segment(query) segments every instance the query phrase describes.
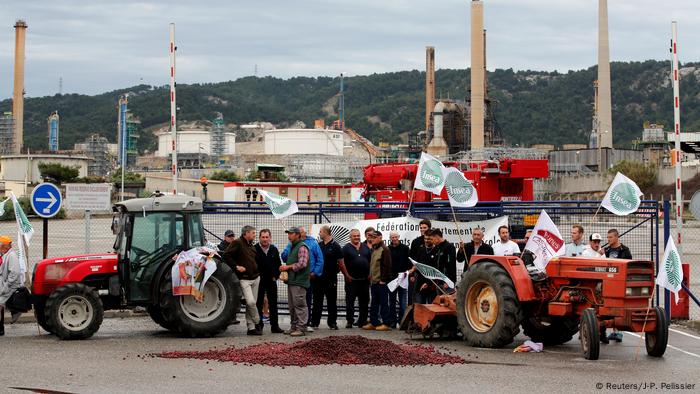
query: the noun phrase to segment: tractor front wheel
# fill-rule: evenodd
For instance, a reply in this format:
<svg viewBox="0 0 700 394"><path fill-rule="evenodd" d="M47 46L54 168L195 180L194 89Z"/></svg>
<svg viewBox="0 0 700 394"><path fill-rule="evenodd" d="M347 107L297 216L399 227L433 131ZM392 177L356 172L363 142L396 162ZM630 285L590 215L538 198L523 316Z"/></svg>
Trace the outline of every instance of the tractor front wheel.
<svg viewBox="0 0 700 394"><path fill-rule="evenodd" d="M656 325L654 331L645 333L645 340L647 355L654 357L662 357L666 350L668 339L668 323L664 309L660 307L655 307L654 310L656 317Z"/></svg>
<svg viewBox="0 0 700 394"><path fill-rule="evenodd" d="M174 296L172 292L172 278L170 270L166 270L163 287L161 285L160 306L162 316L166 325L160 324L187 337L209 337L217 335L226 330L240 306L241 291L239 282L228 265L224 264L217 264L217 270L209 277L202 290L204 296L202 302L196 301L192 295L182 296Z"/></svg>
<svg viewBox="0 0 700 394"><path fill-rule="evenodd" d="M463 335L463 339L471 346L494 348L510 344L519 332L519 328L522 318L522 314L513 282L505 269L493 262L483 262L471 267L462 278L457 289L457 317L459 328Z"/></svg>
<svg viewBox="0 0 700 394"><path fill-rule="evenodd" d="M47 321L47 325L55 335L62 339L85 339L91 337L99 328L103 320L104 309L98 294L92 287L79 283L71 283L55 290L49 297L46 303L45 310Z"/></svg>
<svg viewBox="0 0 700 394"><path fill-rule="evenodd" d="M52 330L48 323L47 319L46 310L46 297L42 296L41 298L36 301L33 306L34 312L35 317L37 322L41 328L50 333L52 333Z"/></svg>
<svg viewBox="0 0 700 394"><path fill-rule="evenodd" d="M591 360L596 360L599 358L600 344L600 328L595 309L589 308L584 310L581 317L580 332L579 337L580 335L581 348L586 359Z"/></svg>

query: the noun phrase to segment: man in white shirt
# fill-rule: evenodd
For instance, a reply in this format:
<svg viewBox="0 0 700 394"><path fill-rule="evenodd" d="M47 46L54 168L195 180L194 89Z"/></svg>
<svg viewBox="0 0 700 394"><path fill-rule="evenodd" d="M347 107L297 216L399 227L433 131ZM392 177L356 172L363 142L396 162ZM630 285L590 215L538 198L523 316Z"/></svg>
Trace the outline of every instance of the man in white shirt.
<svg viewBox="0 0 700 394"><path fill-rule="evenodd" d="M565 245L565 255L569 257L581 256L584 251L585 246L586 246L583 240L584 230L582 226L578 225L573 225L571 232L572 242Z"/></svg>
<svg viewBox="0 0 700 394"><path fill-rule="evenodd" d="M597 233L592 233L589 239L589 244L584 249L581 256L585 257L606 258L604 249L601 247L601 243L602 239L601 235Z"/></svg>
<svg viewBox="0 0 700 394"><path fill-rule="evenodd" d="M494 255L498 256L515 255L520 255L520 250L517 244L509 239L509 231L508 226L503 226L499 227L498 231L500 239L493 246Z"/></svg>

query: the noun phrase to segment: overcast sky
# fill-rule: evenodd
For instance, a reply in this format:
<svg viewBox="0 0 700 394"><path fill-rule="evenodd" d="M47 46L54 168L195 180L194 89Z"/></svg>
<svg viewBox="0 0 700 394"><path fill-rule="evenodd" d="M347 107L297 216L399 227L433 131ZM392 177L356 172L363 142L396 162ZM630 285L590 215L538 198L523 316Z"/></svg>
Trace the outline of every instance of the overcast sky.
<svg viewBox="0 0 700 394"><path fill-rule="evenodd" d="M344 72L349 75L356 75L425 68L424 46L436 46L436 68L465 68L469 66L469 0L278 0L256 1L226 0L90 0L0 0L0 99L11 97L13 85L14 21L22 17L28 24L26 63L26 95L32 97L58 93L59 78L63 78L63 93L95 94L138 84L163 85L168 83L168 23L176 23L178 83L229 81L252 74L257 63L259 76L270 75L278 77L334 75ZM487 65L489 69L502 68L567 71L586 68L596 63L597 24L597 0L485 0L485 24L487 31ZM667 59L672 20L679 21L679 49L682 61L700 61L700 0L609 0L611 60Z"/></svg>

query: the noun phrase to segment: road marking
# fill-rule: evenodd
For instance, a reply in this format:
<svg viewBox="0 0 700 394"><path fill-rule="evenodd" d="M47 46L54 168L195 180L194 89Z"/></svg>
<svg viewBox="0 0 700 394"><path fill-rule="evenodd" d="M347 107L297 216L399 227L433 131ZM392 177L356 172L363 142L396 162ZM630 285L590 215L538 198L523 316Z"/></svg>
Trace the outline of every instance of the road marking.
<svg viewBox="0 0 700 394"><path fill-rule="evenodd" d="M681 334L685 336L700 340L700 337L693 335L690 334L682 331L669 328L669 332L670 331Z"/></svg>
<svg viewBox="0 0 700 394"><path fill-rule="evenodd" d="M667 347L672 349L683 353L700 359L700 355L690 352L684 350L674 346L667 344ZM642 338L642 336L635 333L625 331L625 333L629 334L638 338Z"/></svg>

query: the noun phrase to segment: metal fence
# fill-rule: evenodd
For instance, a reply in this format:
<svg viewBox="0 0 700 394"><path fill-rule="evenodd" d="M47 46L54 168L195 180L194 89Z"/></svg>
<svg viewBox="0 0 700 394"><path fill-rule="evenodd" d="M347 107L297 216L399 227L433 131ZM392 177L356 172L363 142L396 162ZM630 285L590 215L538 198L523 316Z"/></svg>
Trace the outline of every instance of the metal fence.
<svg viewBox="0 0 700 394"><path fill-rule="evenodd" d="M508 215L512 238L519 239L524 237L526 229L534 227L536 217L544 208L558 226L566 240L570 240L570 230L573 225L583 225L586 238L592 233L600 233L605 240L608 229L618 229L622 242L631 249L634 258L659 261L659 204L655 201L644 201L637 212L628 216L616 216L603 209L599 209L599 201L535 201L531 202L515 202L483 203L471 208L460 208L455 210L458 221L471 221ZM242 225L252 225L258 230L266 228L271 230L273 242L282 250L287 242L285 228L291 226L304 226L308 228L313 224L363 220L368 216L378 216L384 218L405 216L408 212L412 217L448 221L453 220L452 210L446 202L412 204L409 211L406 203L393 204L367 203L298 203L300 212L283 220L275 220L266 205L259 202L207 202L204 209L204 224L211 237L216 236L221 237L225 230L232 229L238 237ZM338 306L340 315L344 314L344 279L339 275ZM287 304L287 287L283 284L278 287L278 300L283 310Z"/></svg>
<svg viewBox="0 0 700 394"><path fill-rule="evenodd" d="M697 247L700 243L700 220L688 217L684 217L684 221L682 231L683 236L680 250L683 262L689 264L689 273L688 282L690 290L697 289L700 285L700 251ZM663 236L664 241L670 236L676 238L676 226L675 203L664 200L663 207L663 217L664 221L663 225L664 229ZM700 307L690 299L689 318L692 320L700 319ZM665 305L667 309L675 306L670 302ZM694 290L694 294L697 296L699 292ZM663 241L661 245L666 245ZM663 256L663 247L661 253ZM689 213L689 209L685 211Z"/></svg>

